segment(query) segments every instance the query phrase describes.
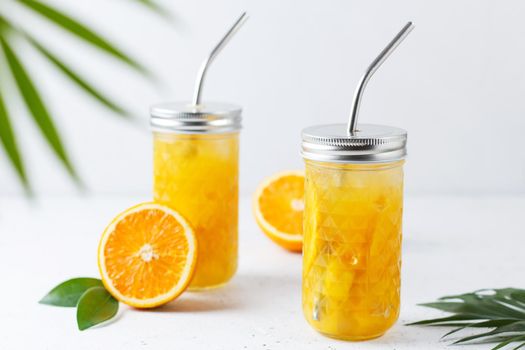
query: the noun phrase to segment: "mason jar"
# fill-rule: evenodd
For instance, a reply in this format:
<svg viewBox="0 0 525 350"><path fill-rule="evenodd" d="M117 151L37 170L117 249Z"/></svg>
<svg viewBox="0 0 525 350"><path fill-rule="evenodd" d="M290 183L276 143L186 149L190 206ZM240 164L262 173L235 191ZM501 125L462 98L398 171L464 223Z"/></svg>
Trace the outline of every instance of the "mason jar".
<svg viewBox="0 0 525 350"><path fill-rule="evenodd" d="M238 223L239 133L241 126L241 107L235 105L218 103L207 103L196 106L189 103L158 104L151 108L151 123L154 141L154 200L173 208L184 216L191 224L197 237L198 249L196 270L190 286L192 290L206 289L221 286L231 279L237 269L238 249Z"/></svg>
<svg viewBox="0 0 525 350"><path fill-rule="evenodd" d="M314 329L330 337L348 340L364 340L381 336L397 321L400 308L400 278L403 200L403 167L406 150L407 133L402 129L386 126L367 124L360 124L357 131L349 134L346 124L318 125L302 131L302 154L305 161L305 195L302 299L304 317Z"/></svg>

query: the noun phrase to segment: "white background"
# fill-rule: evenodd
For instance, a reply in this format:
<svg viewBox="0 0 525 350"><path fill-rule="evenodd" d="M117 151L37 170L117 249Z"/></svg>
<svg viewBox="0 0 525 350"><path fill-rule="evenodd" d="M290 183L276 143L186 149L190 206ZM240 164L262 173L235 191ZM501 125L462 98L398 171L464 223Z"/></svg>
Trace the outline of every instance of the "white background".
<svg viewBox="0 0 525 350"><path fill-rule="evenodd" d="M1 4L12 20L23 25L61 55L99 87L137 114L141 122L139 126L123 122L87 97L24 44L17 46L49 105L75 164L92 193L149 195L151 186L151 138L147 125L149 105L161 101L190 99L197 69L205 55L242 10L249 11L250 19L214 64L208 77L203 99L238 103L244 106L244 128L242 132L241 189L250 194L262 178L279 170L303 167L299 152L301 128L314 124L346 121L354 88L365 67L400 28L410 19L417 27L374 77L367 90L360 117L361 121L389 124L406 128L410 134L406 182L408 193L492 194L525 192L525 155L523 151L525 66L524 1L441 0L437 1L287 1L277 0L255 1L167 1L161 2L173 13L175 21L171 24L140 6L124 0L54 0L49 1L93 26L152 69L163 83L157 86L7 0ZM76 190L49 150L30 120L20 101L10 108L32 181L40 194L73 194ZM20 187L4 156L0 153L0 194L20 194ZM17 98L11 82L2 75L1 83L8 96Z"/></svg>

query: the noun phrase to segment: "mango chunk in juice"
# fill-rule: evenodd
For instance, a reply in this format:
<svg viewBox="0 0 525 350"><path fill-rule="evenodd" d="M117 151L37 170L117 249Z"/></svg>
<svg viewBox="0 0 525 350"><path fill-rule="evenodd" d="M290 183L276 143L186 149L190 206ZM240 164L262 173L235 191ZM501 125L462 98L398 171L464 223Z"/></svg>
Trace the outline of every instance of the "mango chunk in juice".
<svg viewBox="0 0 525 350"><path fill-rule="evenodd" d="M322 163L306 160L303 265L303 311L308 322L320 332L332 337L351 340L363 340L380 336L395 323L399 315L400 297L401 234L403 192L403 178L402 161L388 164L340 164Z"/></svg>

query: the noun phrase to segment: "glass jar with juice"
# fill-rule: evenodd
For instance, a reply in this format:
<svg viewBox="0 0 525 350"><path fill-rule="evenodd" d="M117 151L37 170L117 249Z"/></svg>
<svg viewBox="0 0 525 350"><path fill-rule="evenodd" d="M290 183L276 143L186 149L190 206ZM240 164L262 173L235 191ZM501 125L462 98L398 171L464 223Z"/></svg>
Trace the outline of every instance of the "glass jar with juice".
<svg viewBox="0 0 525 350"><path fill-rule="evenodd" d="M192 102L170 103L156 105L151 108L151 124L154 134L154 197L155 201L172 207L184 216L191 224L197 237L198 248L196 269L189 290L200 290L218 287L229 281L236 272L238 256L238 212L239 136L242 108L234 104L201 102L201 97L205 75L209 66L224 47L247 19L247 14L243 13L212 50L201 66L197 78Z"/></svg>
<svg viewBox="0 0 525 350"><path fill-rule="evenodd" d="M192 290L216 287L227 282L235 273L237 266L238 232L238 180L239 132L241 124L241 108L235 105L211 103L201 104L197 108L189 103L155 105L151 110L151 122L154 132L154 201L170 206L179 212L193 225L198 241L198 250L196 270L190 286Z"/></svg>
<svg viewBox="0 0 525 350"><path fill-rule="evenodd" d="M354 340L373 338L382 335L398 319L400 300L401 231L403 202L403 159L406 134L403 130L372 125L360 125L360 132L350 139L343 135L347 125L340 124L308 128L303 131L303 155L306 162L303 259L303 310L306 318L311 325L322 333L333 337ZM378 140L391 139L379 148L395 148L390 157L382 159L367 158L362 151ZM329 156L328 147L338 153L337 158ZM324 146L324 155L317 153L316 146Z"/></svg>
<svg viewBox="0 0 525 350"><path fill-rule="evenodd" d="M303 264L302 303L305 318L312 327L323 334L335 338L349 340L364 340L381 336L396 322L400 309L400 278L403 200L403 167L406 150L407 133L396 127L368 124L357 125L357 116L361 95L368 80L382 62L413 27L410 22L370 66L361 81L356 92L349 124L318 125L304 129L302 133L302 154L305 161L305 200L303 234Z"/></svg>

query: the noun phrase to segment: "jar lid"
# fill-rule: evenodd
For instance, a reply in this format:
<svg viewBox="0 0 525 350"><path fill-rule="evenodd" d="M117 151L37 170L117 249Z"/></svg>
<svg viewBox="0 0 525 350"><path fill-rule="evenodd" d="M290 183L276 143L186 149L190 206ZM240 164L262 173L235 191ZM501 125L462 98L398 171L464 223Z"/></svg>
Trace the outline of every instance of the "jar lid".
<svg viewBox="0 0 525 350"><path fill-rule="evenodd" d="M399 128L381 125L367 124L359 124L358 129L349 135L347 124L330 124L328 125L319 125L306 128L302 132L302 149L301 154L306 159L325 162L350 163L372 163L389 162L403 159L406 155L407 134L405 130Z"/></svg>
<svg viewBox="0 0 525 350"><path fill-rule="evenodd" d="M154 131L162 132L185 133L225 133L238 131L241 127L242 113L242 108L236 105L223 103L203 103L198 105L194 105L190 102L179 102L175 103L166 103L154 105L150 109L151 118L150 125Z"/></svg>

